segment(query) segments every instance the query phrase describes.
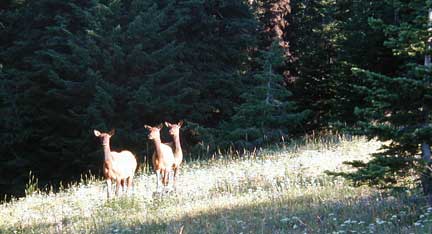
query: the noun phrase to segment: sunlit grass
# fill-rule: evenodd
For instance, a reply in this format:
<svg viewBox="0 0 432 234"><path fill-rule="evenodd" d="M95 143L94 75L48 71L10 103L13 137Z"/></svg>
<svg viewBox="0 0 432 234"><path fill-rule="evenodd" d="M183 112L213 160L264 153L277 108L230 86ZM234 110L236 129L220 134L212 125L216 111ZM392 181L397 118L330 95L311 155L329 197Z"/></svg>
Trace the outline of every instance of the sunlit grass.
<svg viewBox="0 0 432 234"><path fill-rule="evenodd" d="M136 177L134 195L107 200L104 182L91 177L57 193L44 193L34 190L30 185L27 197L11 201L0 206L0 233L254 233L432 233L432 209L427 207L425 200L418 194L410 192L390 195L385 194L366 187L354 188L345 180L324 175L326 170L349 170L342 162L348 160L367 160L369 154L378 150L380 143L375 141L367 141L363 138L349 138L341 136L309 138L301 142L279 145L266 149L247 153L240 159L237 154L229 155L216 155L212 160L187 162L181 172L177 192L162 196L154 195L156 184L154 174L144 173Z"/></svg>

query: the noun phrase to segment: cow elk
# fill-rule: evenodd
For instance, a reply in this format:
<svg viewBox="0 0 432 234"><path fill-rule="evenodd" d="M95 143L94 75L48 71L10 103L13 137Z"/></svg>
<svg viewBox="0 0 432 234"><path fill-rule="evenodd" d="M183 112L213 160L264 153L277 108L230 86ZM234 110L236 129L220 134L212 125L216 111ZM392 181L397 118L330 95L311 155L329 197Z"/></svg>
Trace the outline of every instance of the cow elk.
<svg viewBox="0 0 432 234"><path fill-rule="evenodd" d="M95 129L94 132L95 136L101 139L102 144L104 153L103 173L106 180L107 186L107 197L110 198L111 196L111 185L113 180L116 185L115 191L115 195L119 195L120 186L123 193L124 190L128 193L132 192L133 179L137 165L137 161L135 156L129 151L124 150L120 152L111 151L110 146L110 139L114 134L114 129L107 133L103 133ZM127 184L127 188L125 188L125 184Z"/></svg>
<svg viewBox="0 0 432 234"><path fill-rule="evenodd" d="M154 142L155 150L152 156L152 161L153 167L156 173L157 178L156 191L160 193L161 183L166 187L168 186L169 182L175 162L174 158L173 149L167 144L161 142L160 135L160 131L164 125L160 124L160 125L153 127L148 125L144 125L145 128L149 130L148 138Z"/></svg>
<svg viewBox="0 0 432 234"><path fill-rule="evenodd" d="M170 135L172 135L174 143L174 161L175 159L174 166L174 179L173 181L174 189L176 189L176 181L180 171L180 166L182 162L183 158L183 154L180 141L180 129L183 124L183 121L181 121L176 124L172 124L168 122L165 122L165 126L169 127L169 131Z"/></svg>

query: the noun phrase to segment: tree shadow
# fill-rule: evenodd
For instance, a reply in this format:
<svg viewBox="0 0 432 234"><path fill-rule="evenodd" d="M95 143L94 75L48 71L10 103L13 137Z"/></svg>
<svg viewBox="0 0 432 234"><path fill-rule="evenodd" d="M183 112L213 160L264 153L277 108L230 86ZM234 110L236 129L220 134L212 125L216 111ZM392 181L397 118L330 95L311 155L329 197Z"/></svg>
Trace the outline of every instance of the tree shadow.
<svg viewBox="0 0 432 234"><path fill-rule="evenodd" d="M123 222L119 220L98 220L94 217L83 227L75 228L72 220L63 220L57 223L41 223L27 227L16 227L12 230L0 230L0 233L33 233L42 229L44 233L167 233L195 233L199 234L216 233L238 234L255 233L330 233L341 231L348 233L360 233L365 231L373 233L432 233L432 226L427 223L418 226L414 226L427 203L425 198L404 196L396 198L391 196L385 197L377 195L359 197L342 201L334 200L319 200L316 195L307 195L300 197L290 198L274 196L268 201L263 202L257 201L248 205L235 205L222 208L212 207L211 199L206 207L202 207L202 211L186 212L177 218L163 221L152 221L153 219L130 220ZM153 207L157 209L157 204ZM432 215L428 218L432 219Z"/></svg>

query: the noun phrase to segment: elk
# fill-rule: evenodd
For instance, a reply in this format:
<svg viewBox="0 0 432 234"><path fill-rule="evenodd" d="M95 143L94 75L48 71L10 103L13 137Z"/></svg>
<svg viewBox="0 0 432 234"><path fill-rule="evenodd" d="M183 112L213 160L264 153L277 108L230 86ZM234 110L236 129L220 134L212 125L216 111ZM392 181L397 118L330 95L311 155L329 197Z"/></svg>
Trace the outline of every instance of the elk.
<svg viewBox="0 0 432 234"><path fill-rule="evenodd" d="M160 131L164 125L160 124L160 125L154 127L147 125L143 126L150 131L148 137L148 138L154 142L155 147L155 151L152 156L152 164L157 176L157 180L156 191L160 192L161 179L163 185L166 186L169 184L169 178L172 172L175 163L173 151L172 147L167 144L161 142L160 135Z"/></svg>
<svg viewBox="0 0 432 234"><path fill-rule="evenodd" d="M111 184L113 180L116 183L115 194L117 196L119 192L119 188L122 187L122 191L126 190L125 189L125 182L127 185L126 192L130 192L132 188L132 183L135 171L137 167L137 161L135 156L129 151L124 150L120 152L111 151L110 146L110 138L114 135L115 131L114 129L107 133L103 133L97 130L94 130L94 135L101 139L102 144L104 153L103 173L106 180L107 186L107 194L108 200L111 196Z"/></svg>
<svg viewBox="0 0 432 234"><path fill-rule="evenodd" d="M165 125L170 128L169 132L171 136L172 135L174 143L174 168L173 166L174 172L174 179L173 181L174 189L176 189L176 181L180 170L180 166L182 162L183 158L183 154L180 141L180 129L184 122L182 121L181 121L176 124L172 124L168 122L165 122Z"/></svg>

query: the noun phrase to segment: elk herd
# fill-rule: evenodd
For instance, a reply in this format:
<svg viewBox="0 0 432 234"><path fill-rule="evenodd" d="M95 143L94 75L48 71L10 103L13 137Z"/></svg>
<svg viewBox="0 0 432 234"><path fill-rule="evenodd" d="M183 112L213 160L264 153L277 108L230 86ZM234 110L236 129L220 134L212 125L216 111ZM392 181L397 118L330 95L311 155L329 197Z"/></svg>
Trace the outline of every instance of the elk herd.
<svg viewBox="0 0 432 234"><path fill-rule="evenodd" d="M169 132L173 139L173 142L167 143L162 143L160 135L163 124L156 126L143 125L149 132L148 139L152 141L154 145L154 152L152 156L152 164L153 168L156 173L156 192L161 193L163 189L172 190L176 191L176 182L179 175L180 167L183 159L183 155L180 140L180 129L183 124L183 120L174 125L165 121L165 125L169 128ZM101 140L104 156L103 173L107 186L107 196L109 199L112 195L112 183L115 182L115 196L119 195L119 192L125 192L128 194L132 193L134 175L137 168L137 161L135 155L129 151L125 150L119 152L111 151L110 144L110 138L115 134L114 129L107 133L94 130L94 135ZM168 186L172 180L171 187Z"/></svg>

